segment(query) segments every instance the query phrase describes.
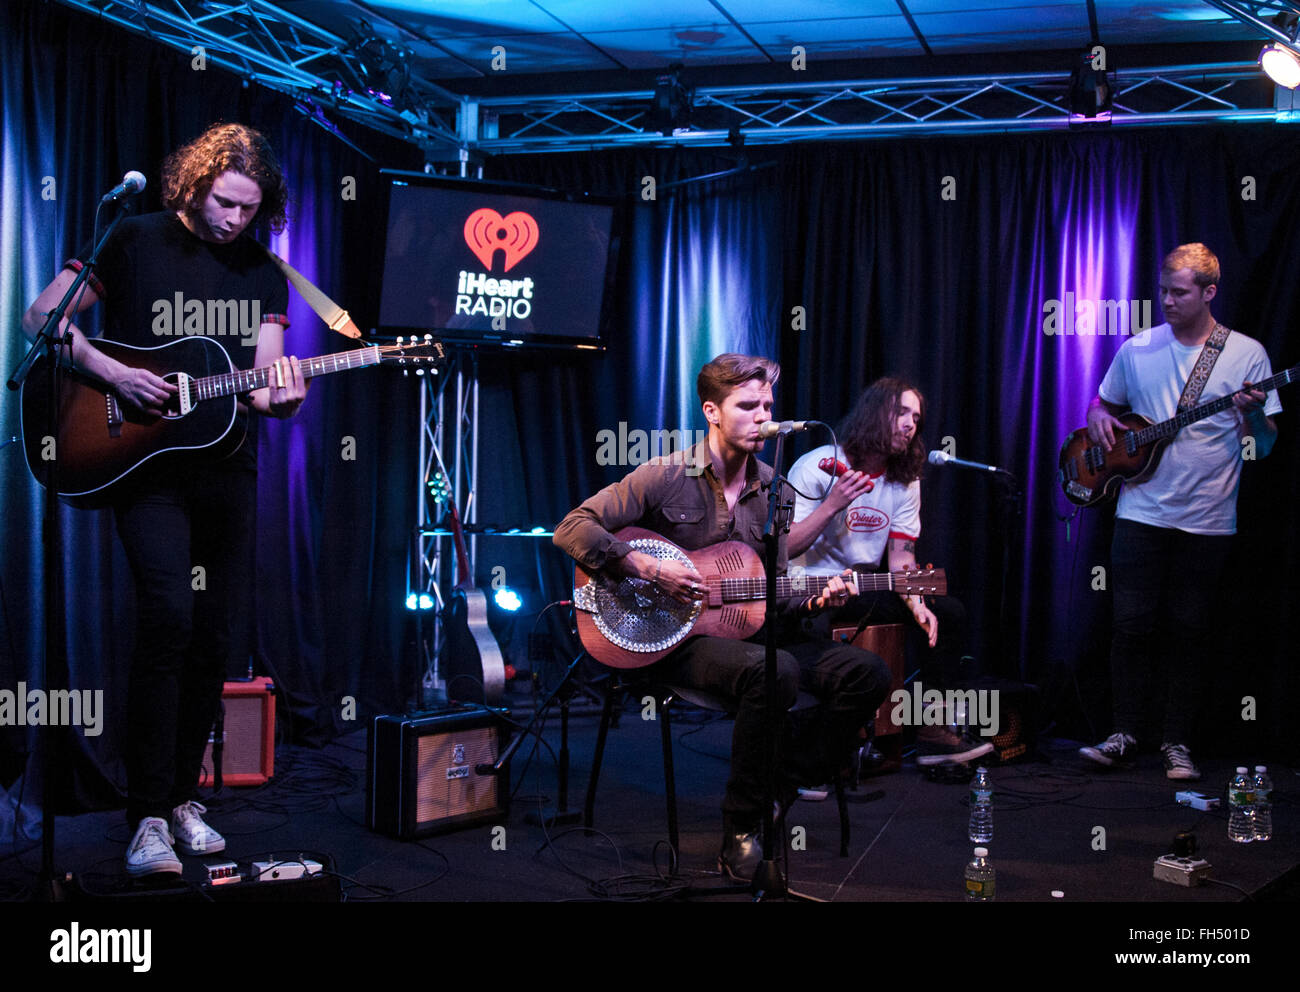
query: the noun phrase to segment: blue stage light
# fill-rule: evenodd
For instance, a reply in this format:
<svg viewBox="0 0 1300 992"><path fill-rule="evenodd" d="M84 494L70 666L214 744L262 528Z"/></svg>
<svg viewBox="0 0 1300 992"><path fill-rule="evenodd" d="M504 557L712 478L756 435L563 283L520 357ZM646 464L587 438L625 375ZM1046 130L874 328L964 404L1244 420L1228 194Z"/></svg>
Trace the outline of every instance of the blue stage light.
<svg viewBox="0 0 1300 992"><path fill-rule="evenodd" d="M516 592L508 587L503 587L496 590L494 597L495 602L498 607L509 612L514 612L519 610L522 605L522 599Z"/></svg>

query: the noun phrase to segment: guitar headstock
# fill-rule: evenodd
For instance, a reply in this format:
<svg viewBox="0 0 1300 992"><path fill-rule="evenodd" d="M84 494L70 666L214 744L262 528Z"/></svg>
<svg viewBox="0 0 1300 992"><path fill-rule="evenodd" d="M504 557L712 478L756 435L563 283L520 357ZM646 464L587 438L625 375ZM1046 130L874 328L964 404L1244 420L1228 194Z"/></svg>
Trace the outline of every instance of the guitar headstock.
<svg viewBox="0 0 1300 992"><path fill-rule="evenodd" d="M894 591L902 595L942 596L947 594L947 584L945 571L928 566L924 568L904 569L892 573Z"/></svg>
<svg viewBox="0 0 1300 992"><path fill-rule="evenodd" d="M403 368L405 373L413 369L421 376L427 368L437 375L439 367L445 360L445 349L442 343L434 339L432 335L425 335L421 337L414 336L407 338L399 336L393 344L377 346L380 364L394 364Z"/></svg>

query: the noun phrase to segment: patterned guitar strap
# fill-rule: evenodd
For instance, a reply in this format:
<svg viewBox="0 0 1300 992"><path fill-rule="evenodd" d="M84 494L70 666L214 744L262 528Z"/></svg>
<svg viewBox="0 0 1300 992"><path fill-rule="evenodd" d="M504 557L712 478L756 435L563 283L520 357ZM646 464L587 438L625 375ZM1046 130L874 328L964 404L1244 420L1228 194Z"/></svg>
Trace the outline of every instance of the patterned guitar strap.
<svg viewBox="0 0 1300 992"><path fill-rule="evenodd" d="M1178 411L1188 411L1195 406L1231 332L1229 328L1218 322L1205 343L1194 367L1184 387L1178 403Z"/></svg>

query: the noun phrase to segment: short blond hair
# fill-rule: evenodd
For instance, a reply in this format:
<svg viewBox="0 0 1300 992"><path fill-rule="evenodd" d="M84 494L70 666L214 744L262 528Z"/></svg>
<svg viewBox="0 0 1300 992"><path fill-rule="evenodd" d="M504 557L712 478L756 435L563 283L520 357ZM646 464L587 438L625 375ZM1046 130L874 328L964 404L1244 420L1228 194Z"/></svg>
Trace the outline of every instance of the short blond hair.
<svg viewBox="0 0 1300 992"><path fill-rule="evenodd" d="M1162 273L1173 273L1185 268L1190 269L1193 273L1194 281L1201 290L1211 285L1217 285L1221 277L1221 270L1218 258L1203 243L1190 243L1179 246L1166 256L1162 265Z"/></svg>

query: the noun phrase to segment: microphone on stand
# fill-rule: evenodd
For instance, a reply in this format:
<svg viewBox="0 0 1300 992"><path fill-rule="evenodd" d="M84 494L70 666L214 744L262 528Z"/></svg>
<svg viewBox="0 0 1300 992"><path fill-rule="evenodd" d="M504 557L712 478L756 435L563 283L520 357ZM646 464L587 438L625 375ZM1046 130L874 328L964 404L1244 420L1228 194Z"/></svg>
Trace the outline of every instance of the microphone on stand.
<svg viewBox="0 0 1300 992"><path fill-rule="evenodd" d="M816 420L800 421L779 421L771 420L759 425L759 437L765 439L771 438L778 435L804 431L810 426L821 424Z"/></svg>
<svg viewBox="0 0 1300 992"><path fill-rule="evenodd" d="M958 458L940 450L933 450L929 452L928 459L929 464L939 467L948 464L958 467L971 469L993 473L1012 474L999 467Z"/></svg>
<svg viewBox="0 0 1300 992"><path fill-rule="evenodd" d="M101 198L101 205L120 200L139 193L144 189L147 183L146 178L142 173L134 170L127 172L120 183Z"/></svg>

